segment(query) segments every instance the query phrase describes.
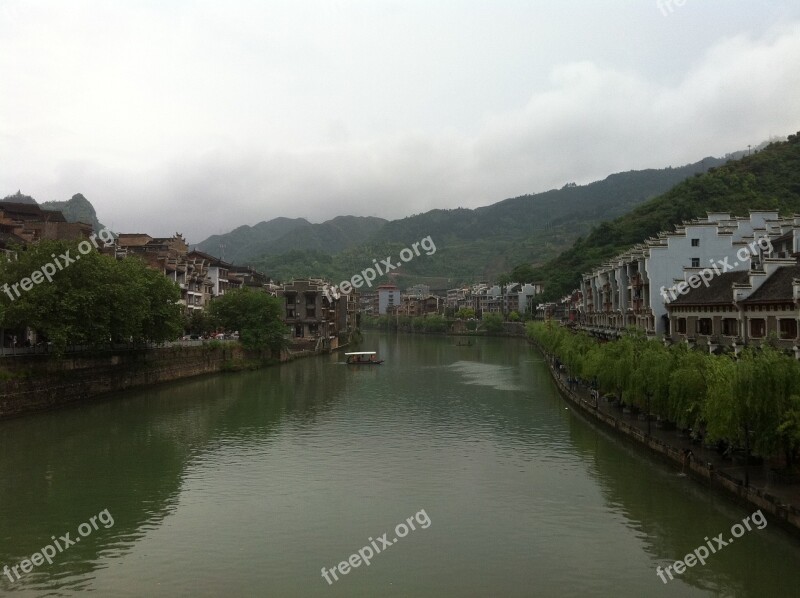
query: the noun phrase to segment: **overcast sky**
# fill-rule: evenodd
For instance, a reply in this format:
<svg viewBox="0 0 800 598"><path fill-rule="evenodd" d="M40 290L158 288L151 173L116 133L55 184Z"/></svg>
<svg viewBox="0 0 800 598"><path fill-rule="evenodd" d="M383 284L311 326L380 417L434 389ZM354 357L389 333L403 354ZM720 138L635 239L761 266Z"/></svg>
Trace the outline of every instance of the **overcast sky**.
<svg viewBox="0 0 800 598"><path fill-rule="evenodd" d="M0 0L0 197L21 190L41 201L67 199L80 191L95 205L100 220L117 231L167 235L179 231L196 243L208 235L279 216L302 217L317 223L343 213L398 218L434 208L475 207L515 196L600 179L613 172L688 163L800 130L800 3L795 0L658 0L400 1L127 1L123 2Z"/></svg>

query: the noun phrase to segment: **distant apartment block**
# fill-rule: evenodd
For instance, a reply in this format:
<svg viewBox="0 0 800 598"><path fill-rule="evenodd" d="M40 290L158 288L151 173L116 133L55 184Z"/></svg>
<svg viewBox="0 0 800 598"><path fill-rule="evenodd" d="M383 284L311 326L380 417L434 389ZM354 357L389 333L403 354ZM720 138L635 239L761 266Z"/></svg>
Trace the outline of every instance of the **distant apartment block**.
<svg viewBox="0 0 800 598"><path fill-rule="evenodd" d="M378 315L384 315L394 313L395 309L401 304L401 295L400 291L396 285L388 283L379 285L376 290L378 297Z"/></svg>

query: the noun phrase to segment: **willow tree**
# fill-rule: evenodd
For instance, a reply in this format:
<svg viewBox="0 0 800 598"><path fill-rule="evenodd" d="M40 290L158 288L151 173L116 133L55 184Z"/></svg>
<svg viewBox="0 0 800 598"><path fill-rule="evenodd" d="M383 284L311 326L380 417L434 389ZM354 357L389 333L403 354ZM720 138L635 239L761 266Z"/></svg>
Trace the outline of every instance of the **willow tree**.
<svg viewBox="0 0 800 598"><path fill-rule="evenodd" d="M787 401L787 407L782 416L782 420L777 430L780 440L781 447L784 454L786 468L789 469L793 467L800 451L800 395L794 394L789 397Z"/></svg>
<svg viewBox="0 0 800 598"><path fill-rule="evenodd" d="M692 350L684 343L680 343L669 348L673 358L673 366L669 381L669 398L666 416L683 428L698 428L703 420L704 407L708 391L709 361L714 358L706 352Z"/></svg>
<svg viewBox="0 0 800 598"><path fill-rule="evenodd" d="M660 343L649 340L643 337L631 337L634 367L628 381L628 389L634 403L646 410L649 434L650 430L650 416L654 409L659 416L664 416L668 410L670 379L674 359L672 353Z"/></svg>
<svg viewBox="0 0 800 598"><path fill-rule="evenodd" d="M745 474L745 486L749 486L749 466L751 451L755 448L768 454L774 445L780 423L780 404L785 400L773 391L781 386L770 383L770 366L775 364L775 353L768 349L758 354L747 348L735 362L723 356L710 361L708 396L705 408L705 417L710 438L722 438L744 448Z"/></svg>
<svg viewBox="0 0 800 598"><path fill-rule="evenodd" d="M800 368L795 360L770 347L766 346L753 356L752 380L751 385L752 393L749 398L755 415L753 448L760 454L767 456L777 453L783 447L784 441L780 429L786 420L786 415L794 406L790 397L800 393Z"/></svg>
<svg viewBox="0 0 800 598"><path fill-rule="evenodd" d="M634 343L630 337L624 337L620 340L597 344L588 351L585 358L583 371L585 376L595 378L601 389L615 392L618 398L622 401L624 392L629 388L631 375L635 367L634 358Z"/></svg>

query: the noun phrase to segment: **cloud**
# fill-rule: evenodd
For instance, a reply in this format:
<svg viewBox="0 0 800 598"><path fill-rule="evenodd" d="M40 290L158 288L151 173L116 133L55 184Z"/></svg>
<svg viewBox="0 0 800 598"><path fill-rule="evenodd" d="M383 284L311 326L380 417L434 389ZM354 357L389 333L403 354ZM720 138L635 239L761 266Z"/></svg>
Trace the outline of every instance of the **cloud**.
<svg viewBox="0 0 800 598"><path fill-rule="evenodd" d="M278 216L305 217L316 223L343 213L397 218L435 208L475 207L513 196L559 187L568 182L586 183L623 170L678 165L735 150L800 129L800 70L800 22L789 22L760 35L734 35L720 39L675 73L656 72L595 57L553 61L544 80L515 84L528 95L494 103L485 98L477 109L466 105L471 96L447 95L446 83L432 82L443 73L414 74L402 55L385 57L407 77L392 88L392 78L401 75L348 45L353 23L332 34L318 18L311 29L318 41L309 47L274 29L259 37L254 25L240 45L231 40L242 33L224 13L188 26L177 8L150 29L148 8L107 15L110 32L92 33L109 44L107 52L68 45L76 20L55 24L38 38L31 26L37 14L21 16L4 6L30 37L12 40L31 56L27 64L52 72L39 47L46 37L54 49L63 42L66 56L53 59L62 72L51 79L15 67L7 52L0 51L0 73L12 73L16 95L0 97L0 111L20 116L0 123L0 192L25 191L41 200L64 199L79 191L95 204L100 220L120 230L166 235L179 230L193 240ZM437 125L426 121L450 107L455 115ZM130 42L115 47L112 37L132 31ZM353 70L360 60L370 62L370 72ZM463 91L463 72L449 83ZM76 61L85 61L86 69L76 73ZM655 13L659 25L667 21Z"/></svg>

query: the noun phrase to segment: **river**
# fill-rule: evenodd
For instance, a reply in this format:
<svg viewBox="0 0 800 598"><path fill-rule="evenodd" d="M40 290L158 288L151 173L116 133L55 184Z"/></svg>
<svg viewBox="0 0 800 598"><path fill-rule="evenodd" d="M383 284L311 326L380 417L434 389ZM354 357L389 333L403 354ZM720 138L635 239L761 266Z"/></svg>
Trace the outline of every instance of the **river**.
<svg viewBox="0 0 800 598"><path fill-rule="evenodd" d="M345 366L342 354L303 359L263 370L191 379L0 423L0 565L10 569L0 576L0 593L15 596L71 596L91 591L98 596L455 597L666 596L792 596L800 589L800 542L771 524L751 530L665 584L656 573L721 533L751 514L585 421L559 397L540 354L519 339L478 339L473 347L460 347L445 337L366 334L360 350L378 349L386 363L380 366ZM54 556L39 563L19 564L49 544Z"/></svg>

